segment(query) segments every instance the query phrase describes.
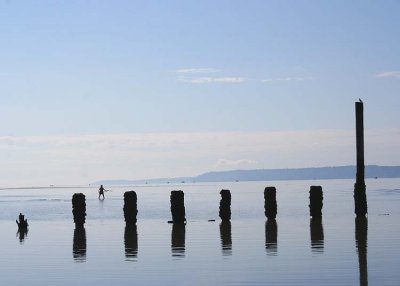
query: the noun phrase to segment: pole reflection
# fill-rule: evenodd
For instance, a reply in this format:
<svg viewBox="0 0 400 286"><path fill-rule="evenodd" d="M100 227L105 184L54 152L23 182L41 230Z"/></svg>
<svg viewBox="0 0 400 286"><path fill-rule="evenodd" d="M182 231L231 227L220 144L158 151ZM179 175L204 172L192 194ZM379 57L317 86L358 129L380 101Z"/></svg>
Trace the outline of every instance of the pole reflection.
<svg viewBox="0 0 400 286"><path fill-rule="evenodd" d="M232 233L231 222L229 221L222 221L219 226L220 230L220 237L222 250L222 254L225 256L229 256L232 255Z"/></svg>
<svg viewBox="0 0 400 286"><path fill-rule="evenodd" d="M311 218L310 221L310 227L311 245L311 249L313 253L323 253L324 251L324 233L322 221L322 218Z"/></svg>
<svg viewBox="0 0 400 286"><path fill-rule="evenodd" d="M277 256L278 252L277 238L278 234L278 228L277 221L274 219L268 219L265 224L265 247L267 255L276 256Z"/></svg>
<svg viewBox="0 0 400 286"><path fill-rule="evenodd" d="M186 227L185 223L174 223L172 226L171 241L171 245L172 257L175 258L181 258L185 257L185 237Z"/></svg>
<svg viewBox="0 0 400 286"><path fill-rule="evenodd" d="M368 286L368 278L367 255L367 251L368 219L365 217L356 217L355 222L355 237L356 245L358 256L359 268L359 272L360 286Z"/></svg>
<svg viewBox="0 0 400 286"><path fill-rule="evenodd" d="M125 227L124 236L125 256L127 261L137 261L138 249L138 240L137 227L135 223L134 225L130 225Z"/></svg>
<svg viewBox="0 0 400 286"><path fill-rule="evenodd" d="M86 235L85 228L83 227L78 227L74 229L73 242L73 257L76 263L77 262L85 262L86 260Z"/></svg>
<svg viewBox="0 0 400 286"><path fill-rule="evenodd" d="M25 239L26 237L27 239L28 229L20 229L18 230L16 235L19 239L20 244L24 244L23 243Z"/></svg>

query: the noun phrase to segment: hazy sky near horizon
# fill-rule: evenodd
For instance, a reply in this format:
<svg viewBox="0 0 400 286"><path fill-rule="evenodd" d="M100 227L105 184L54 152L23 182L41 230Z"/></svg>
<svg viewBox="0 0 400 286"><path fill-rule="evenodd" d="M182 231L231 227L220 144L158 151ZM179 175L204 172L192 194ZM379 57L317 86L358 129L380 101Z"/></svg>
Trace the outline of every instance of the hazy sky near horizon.
<svg viewBox="0 0 400 286"><path fill-rule="evenodd" d="M134 179L196 175L211 170L347 165L355 163L354 102L361 98L365 102L366 164L399 165L400 123L399 109L400 103L400 1L93 1L0 1L0 131L0 186L16 186L38 184L84 184L103 179Z"/></svg>

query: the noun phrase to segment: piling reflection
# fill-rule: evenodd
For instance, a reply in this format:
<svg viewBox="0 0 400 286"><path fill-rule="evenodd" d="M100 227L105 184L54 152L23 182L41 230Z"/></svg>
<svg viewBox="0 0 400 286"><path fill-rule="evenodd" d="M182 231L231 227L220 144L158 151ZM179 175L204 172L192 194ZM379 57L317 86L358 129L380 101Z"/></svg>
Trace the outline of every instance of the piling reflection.
<svg viewBox="0 0 400 286"><path fill-rule="evenodd" d="M318 217L316 218L311 218L310 221L310 227L311 245L311 249L313 253L323 253L324 251L324 233L322 221L322 218Z"/></svg>
<svg viewBox="0 0 400 286"><path fill-rule="evenodd" d="M27 236L28 232L28 229L22 229L18 230L18 231L16 235L19 239L20 244L23 244L24 241Z"/></svg>
<svg viewBox="0 0 400 286"><path fill-rule="evenodd" d="M130 225L125 227L124 238L125 252L125 256L127 261L137 261L138 249L138 241L137 226L135 225Z"/></svg>
<svg viewBox="0 0 400 286"><path fill-rule="evenodd" d="M275 219L268 219L265 224L265 246L267 255L276 256L277 256L278 252L277 251L277 243L278 227L277 223Z"/></svg>
<svg viewBox="0 0 400 286"><path fill-rule="evenodd" d="M220 237L221 241L222 253L225 257L226 256L232 255L232 233L231 222L229 221L222 221L219 226L220 230Z"/></svg>
<svg viewBox="0 0 400 286"><path fill-rule="evenodd" d="M356 217L355 222L355 236L357 252L358 254L359 268L360 286L368 286L368 278L367 255L367 251L368 219L365 217Z"/></svg>
<svg viewBox="0 0 400 286"><path fill-rule="evenodd" d="M76 263L77 262L85 262L86 260L86 235L85 228L83 227L78 227L74 229L73 244L73 257Z"/></svg>
<svg viewBox="0 0 400 286"><path fill-rule="evenodd" d="M171 242L172 257L179 258L181 258L185 257L185 237L186 227L185 223L175 223L172 225Z"/></svg>

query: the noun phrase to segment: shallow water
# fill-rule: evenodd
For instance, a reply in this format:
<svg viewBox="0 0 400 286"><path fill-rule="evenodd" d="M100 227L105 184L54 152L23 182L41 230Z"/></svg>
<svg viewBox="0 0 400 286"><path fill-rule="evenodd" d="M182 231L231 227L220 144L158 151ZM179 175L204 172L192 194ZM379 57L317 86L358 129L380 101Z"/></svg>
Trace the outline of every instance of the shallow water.
<svg viewBox="0 0 400 286"><path fill-rule="evenodd" d="M1 246L0 285L128 285L356 285L399 285L400 277L400 228L398 223L400 216L400 179L367 180L368 220L355 221L353 210L353 180L250 182L125 187L112 189L103 201L97 200L97 188L11 190L0 190L0 240ZM185 191L186 226L176 226L165 223L171 219L169 200L170 190L179 189ZM123 217L123 192L134 189L138 196L138 222L136 228L126 229ZM83 231L75 230L72 218L71 205L72 193L85 192L87 201L87 220ZM322 185L324 193L323 221L309 220L308 193L310 185ZM264 215L263 189L270 184L277 187L278 214L276 222L267 221ZM219 191L223 188L230 189L232 194L232 222L221 224L218 217ZM19 235L14 221L22 211L30 223L29 231L25 237Z"/></svg>

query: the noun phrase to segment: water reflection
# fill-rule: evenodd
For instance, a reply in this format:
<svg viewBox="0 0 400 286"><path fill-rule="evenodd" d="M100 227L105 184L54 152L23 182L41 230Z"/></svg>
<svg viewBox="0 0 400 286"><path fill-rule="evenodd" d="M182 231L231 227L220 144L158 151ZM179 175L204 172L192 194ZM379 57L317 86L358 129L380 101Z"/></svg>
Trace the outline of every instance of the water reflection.
<svg viewBox="0 0 400 286"><path fill-rule="evenodd" d="M137 226L135 225L125 226L124 238L125 250L125 256L127 261L135 261L137 260L138 248L138 241Z"/></svg>
<svg viewBox="0 0 400 286"><path fill-rule="evenodd" d="M19 229L16 235L19 239L20 244L23 244L24 241L27 236L28 232L28 229Z"/></svg>
<svg viewBox="0 0 400 286"><path fill-rule="evenodd" d="M73 257L76 263L77 262L85 262L86 260L86 235L85 228L83 227L78 227L74 229L73 244Z"/></svg>
<svg viewBox="0 0 400 286"><path fill-rule="evenodd" d="M185 223L175 223L172 225L171 242L172 257L181 258L185 257L185 237L186 227Z"/></svg>
<svg viewBox="0 0 400 286"><path fill-rule="evenodd" d="M368 278L367 255L367 246L368 224L368 219L365 217L357 217L355 220L355 234L356 246L358 255L359 267L360 282L360 286L368 286Z"/></svg>
<svg viewBox="0 0 400 286"><path fill-rule="evenodd" d="M324 233L322 221L322 218L311 218L310 221L310 228L311 244L311 248L313 253L323 253L324 251Z"/></svg>
<svg viewBox="0 0 400 286"><path fill-rule="evenodd" d="M277 223L275 219L268 219L265 224L265 246L267 254L273 256L277 256L277 243L278 227Z"/></svg>
<svg viewBox="0 0 400 286"><path fill-rule="evenodd" d="M226 256L232 255L232 235L231 222L229 221L222 221L219 226L220 230L220 236L222 249L222 253L225 257Z"/></svg>

